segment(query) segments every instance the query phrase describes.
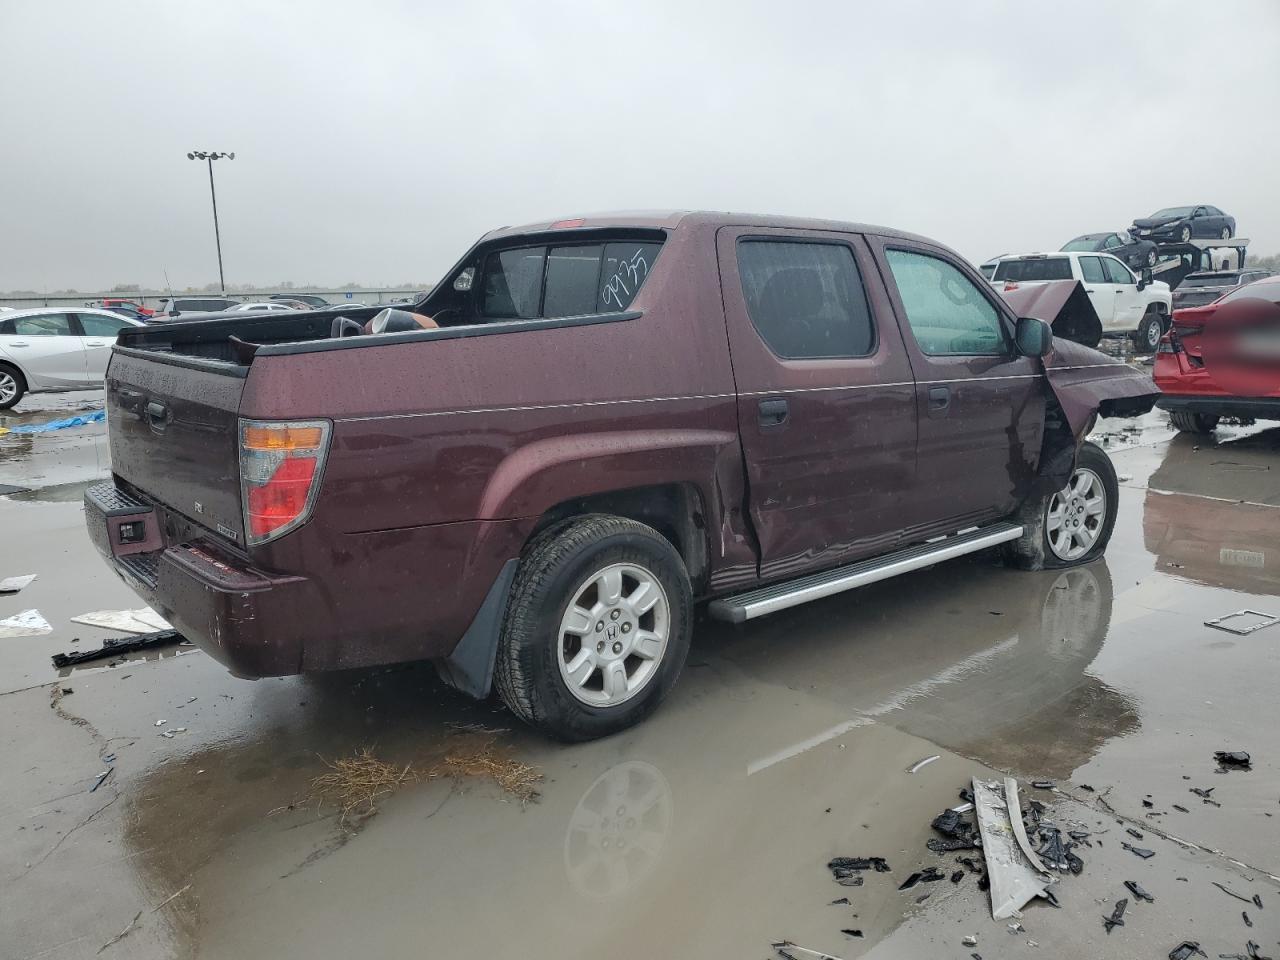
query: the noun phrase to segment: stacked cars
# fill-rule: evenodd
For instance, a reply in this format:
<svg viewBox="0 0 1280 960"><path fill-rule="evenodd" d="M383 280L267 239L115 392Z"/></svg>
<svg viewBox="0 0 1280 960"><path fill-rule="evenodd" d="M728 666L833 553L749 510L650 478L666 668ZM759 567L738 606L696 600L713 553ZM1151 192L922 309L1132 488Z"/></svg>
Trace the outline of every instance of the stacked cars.
<svg viewBox="0 0 1280 960"><path fill-rule="evenodd" d="M1164 208L1148 217L1135 219L1131 231L1140 238L1186 243L1195 238L1213 238L1227 240L1235 235L1236 223L1235 218L1226 214L1218 208L1210 205L1198 205Z"/></svg>

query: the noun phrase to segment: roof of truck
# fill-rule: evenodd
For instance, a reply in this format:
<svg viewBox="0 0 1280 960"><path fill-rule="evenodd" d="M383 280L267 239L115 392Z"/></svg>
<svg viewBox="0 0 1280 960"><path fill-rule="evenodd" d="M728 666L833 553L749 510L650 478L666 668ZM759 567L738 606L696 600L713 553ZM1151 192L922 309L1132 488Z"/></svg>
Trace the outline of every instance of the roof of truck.
<svg viewBox="0 0 1280 960"><path fill-rule="evenodd" d="M576 229L637 228L668 229L698 225L724 226L733 225L865 233L933 243L929 238L885 227L844 221L719 211L665 210L616 211L587 214L515 226L507 226L488 232L483 239L487 240L506 236Z"/></svg>

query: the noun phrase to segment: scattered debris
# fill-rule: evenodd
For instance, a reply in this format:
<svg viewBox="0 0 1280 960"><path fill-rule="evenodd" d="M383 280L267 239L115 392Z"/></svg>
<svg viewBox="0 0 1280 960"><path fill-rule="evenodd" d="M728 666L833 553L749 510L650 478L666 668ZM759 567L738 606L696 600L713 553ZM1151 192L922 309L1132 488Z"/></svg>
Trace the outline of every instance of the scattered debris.
<svg viewBox="0 0 1280 960"><path fill-rule="evenodd" d="M1258 909L1263 909L1263 906L1260 895L1256 894L1252 897L1252 901Z"/></svg>
<svg viewBox="0 0 1280 960"><path fill-rule="evenodd" d="M1124 885L1129 891L1134 896L1135 900L1142 900L1152 904L1156 899L1150 894L1135 881L1124 881Z"/></svg>
<svg viewBox="0 0 1280 960"><path fill-rule="evenodd" d="M1243 902L1248 903L1254 902L1250 898L1236 892L1218 881L1211 881L1213 885L1217 887L1229 895Z"/></svg>
<svg viewBox="0 0 1280 960"><path fill-rule="evenodd" d="M1189 790L1194 794L1201 797L1203 803L1213 805L1217 807L1221 807L1220 803L1212 799L1210 795L1216 788L1209 788L1205 789L1193 787Z"/></svg>
<svg viewBox="0 0 1280 960"><path fill-rule="evenodd" d="M1172 808L1181 812L1185 813L1189 813L1188 809L1180 805L1176 804L1171 804Z"/></svg>
<svg viewBox="0 0 1280 960"><path fill-rule="evenodd" d="M1247 912L1248 911L1242 911L1242 917L1243 921L1247 927L1251 928L1253 927L1253 923Z"/></svg>
<svg viewBox="0 0 1280 960"><path fill-rule="evenodd" d="M1007 929L1010 934L1016 934L1025 932L1025 929L1020 922L1015 921L1011 923L1007 924Z"/></svg>
<svg viewBox="0 0 1280 960"><path fill-rule="evenodd" d="M920 760L910 767L907 771L908 774L914 774L924 767L937 760L940 759L940 755L934 755Z"/></svg>
<svg viewBox="0 0 1280 960"><path fill-rule="evenodd" d="M965 877L965 870L956 870L951 874L950 879L951 883L958 884Z"/></svg>
<svg viewBox="0 0 1280 960"><path fill-rule="evenodd" d="M1045 895L1046 879L1036 875L1024 860L1014 838L1009 812L999 783L975 780L973 784L974 799L983 851L988 870L986 877L990 884L992 916L996 921L1012 916L1033 897Z"/></svg>
<svg viewBox="0 0 1280 960"><path fill-rule="evenodd" d="M1073 851L1075 843L1063 842L1060 829L1051 824L1041 823L1038 829L1041 846L1036 852L1046 867L1062 872L1067 871L1077 875L1082 872L1083 862Z"/></svg>
<svg viewBox="0 0 1280 960"><path fill-rule="evenodd" d="M105 943L98 949L97 954L101 954L109 947L122 940L131 933L142 915L142 911L140 909L127 926L118 934L113 937Z"/></svg>
<svg viewBox="0 0 1280 960"><path fill-rule="evenodd" d="M841 933L853 938L863 938L863 934L861 930L857 929L842 929Z"/></svg>
<svg viewBox="0 0 1280 960"><path fill-rule="evenodd" d="M1096 791L1094 787L1088 784L1082 783L1078 785L1080 789L1091 793L1095 793Z"/></svg>
<svg viewBox="0 0 1280 960"><path fill-rule="evenodd" d="M897 889L904 890L910 889L920 883L930 883L939 881L945 878L946 875L938 871L936 867L930 866L926 870L912 873Z"/></svg>
<svg viewBox="0 0 1280 960"><path fill-rule="evenodd" d="M1052 790L1056 788L1055 782L1050 780L1036 780L1031 783L1032 787L1043 790Z"/></svg>
<svg viewBox="0 0 1280 960"><path fill-rule="evenodd" d="M1143 859L1149 859L1155 855L1154 851L1144 848L1136 847L1122 841L1121 847L1133 853Z"/></svg>
<svg viewBox="0 0 1280 960"><path fill-rule="evenodd" d="M134 610L104 610L94 611L71 618L72 622L130 633L141 634L169 630L173 627L148 606Z"/></svg>
<svg viewBox="0 0 1280 960"><path fill-rule="evenodd" d="M1141 832L1133 828L1126 828L1126 833L1138 840L1143 840L1144 836Z"/></svg>
<svg viewBox="0 0 1280 960"><path fill-rule="evenodd" d="M37 609L29 609L7 618L0 620L0 638L16 638L47 635L52 632L53 628Z"/></svg>
<svg viewBox="0 0 1280 960"><path fill-rule="evenodd" d="M876 857L836 857L827 863L828 869L832 872L834 880L844 886L863 886L862 871L873 870L880 873L889 872L890 868L884 858Z"/></svg>
<svg viewBox="0 0 1280 960"><path fill-rule="evenodd" d="M191 888L192 884L188 882L188 884L168 897L163 901L152 909L152 913L158 912L162 908L172 901L186 892Z"/></svg>
<svg viewBox="0 0 1280 960"><path fill-rule="evenodd" d="M1141 802L1143 807L1149 809L1154 808L1154 803L1150 800L1144 798Z"/></svg>
<svg viewBox="0 0 1280 960"><path fill-rule="evenodd" d="M850 900L846 897L842 897L837 899L830 902L829 905L850 905Z"/></svg>
<svg viewBox="0 0 1280 960"><path fill-rule="evenodd" d="M967 935L962 938L962 945L969 947L973 947L977 945L978 939L976 935Z"/></svg>
<svg viewBox="0 0 1280 960"><path fill-rule="evenodd" d="M87 792L91 793L95 792L105 781L111 774L115 768L111 767L97 775L93 784Z"/></svg>
<svg viewBox="0 0 1280 960"><path fill-rule="evenodd" d="M120 654L186 642L180 634L170 628L156 632L146 633L135 636L107 639L99 649L52 655L52 663L55 668L61 669L85 662L113 657Z"/></svg>
<svg viewBox="0 0 1280 960"><path fill-rule="evenodd" d="M1213 619L1204 621L1205 626L1231 633L1240 636L1246 636L1265 628L1280 623L1280 617L1246 608ZM1255 622L1242 625L1227 622L1242 617L1258 618Z"/></svg>
<svg viewBox="0 0 1280 960"><path fill-rule="evenodd" d="M840 960L832 955L800 946L788 940L771 942L771 947L785 960L798 960L795 953L800 953L818 960Z"/></svg>
<svg viewBox="0 0 1280 960"><path fill-rule="evenodd" d="M1168 953L1169 960L1188 960L1191 956L1196 955L1207 958L1207 956L1201 948L1199 942L1189 941L1184 941Z"/></svg>
<svg viewBox="0 0 1280 960"><path fill-rule="evenodd" d="M17 593L27 586L37 578L36 574L8 577L0 581L0 594Z"/></svg>
<svg viewBox="0 0 1280 960"><path fill-rule="evenodd" d="M1115 903L1111 916L1103 918L1105 932L1109 935L1114 927L1119 926L1124 926L1123 916L1128 905L1128 899L1122 898Z"/></svg>
<svg viewBox="0 0 1280 960"><path fill-rule="evenodd" d="M1218 954L1220 960L1271 960L1271 958L1263 956L1260 952L1260 948L1258 944L1250 940L1246 945L1247 954Z"/></svg>
<svg viewBox="0 0 1280 960"><path fill-rule="evenodd" d="M365 813L372 813L376 808L376 799L417 778L409 764L400 770L373 756L371 748L366 747L354 756L334 761L324 761L332 772L313 779L312 786L318 799L331 799L342 806L342 819L363 808Z"/></svg>
<svg viewBox="0 0 1280 960"><path fill-rule="evenodd" d="M1220 770L1235 769L1251 770L1251 759L1249 753L1242 751L1215 751L1214 759L1220 766Z"/></svg>

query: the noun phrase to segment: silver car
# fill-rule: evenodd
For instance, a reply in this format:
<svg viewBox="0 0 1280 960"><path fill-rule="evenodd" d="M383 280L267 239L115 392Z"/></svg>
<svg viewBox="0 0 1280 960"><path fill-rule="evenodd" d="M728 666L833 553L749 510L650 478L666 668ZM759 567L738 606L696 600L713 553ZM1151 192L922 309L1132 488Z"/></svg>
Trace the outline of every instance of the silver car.
<svg viewBox="0 0 1280 960"><path fill-rule="evenodd" d="M87 308L66 309L43 308L9 312L0 315L0 410L12 407L27 393L80 389L102 386L112 346L120 329L143 325L137 321L106 310Z"/></svg>

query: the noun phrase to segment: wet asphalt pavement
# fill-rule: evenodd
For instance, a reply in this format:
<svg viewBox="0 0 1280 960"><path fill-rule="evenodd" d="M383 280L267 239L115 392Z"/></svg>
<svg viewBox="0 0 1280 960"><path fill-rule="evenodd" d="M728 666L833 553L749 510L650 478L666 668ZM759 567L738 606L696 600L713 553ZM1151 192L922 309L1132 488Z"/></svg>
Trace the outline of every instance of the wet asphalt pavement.
<svg viewBox="0 0 1280 960"><path fill-rule="evenodd" d="M5 958L518 956L532 958L771 957L770 941L782 939L841 958L1164 957L1184 939L1202 942L1206 954L1280 955L1280 706L1276 693L1280 624L1243 637L1205 627L1202 621L1244 608L1280 613L1280 427L1222 428L1213 442L1174 435L1157 412L1126 431L1127 421L1101 421L1123 485L1119 519L1105 560L1068 572L1018 573L981 554L735 628L706 621L696 632L689 666L667 704L645 725L605 741L565 748L525 731L495 701L477 704L443 688L427 666L255 681L237 680L199 652L178 648L57 674L49 654L95 645L112 633L69 623L80 612L143 605L99 560L83 533L79 493L108 469L102 424L36 437L0 436L0 484L28 489L0 497L1 575L39 574L18 596L0 596L0 618L36 607L55 628L50 636L0 641L0 956ZM929 823L974 776L1016 775L1059 825L1091 832L1083 873L1055 885L1061 909L1033 902L1016 932L991 919L987 896L951 855L928 852ZM361 748L424 774L446 755L471 755L487 747L542 772L539 800L522 804L488 780L422 776L381 798L376 815L348 817L313 796L312 780ZM885 857L891 868L856 887L836 886L824 864L835 855ZM51 420L96 401L92 393L33 398L0 422ZM1216 773L1214 750L1249 750L1252 771ZM1125 925L1105 934L1101 919L1121 896L1130 899ZM949 879L898 891L908 874L934 865ZM1122 881L1137 880L1156 902L1133 902ZM1140 860L1122 842L1155 851Z"/></svg>

